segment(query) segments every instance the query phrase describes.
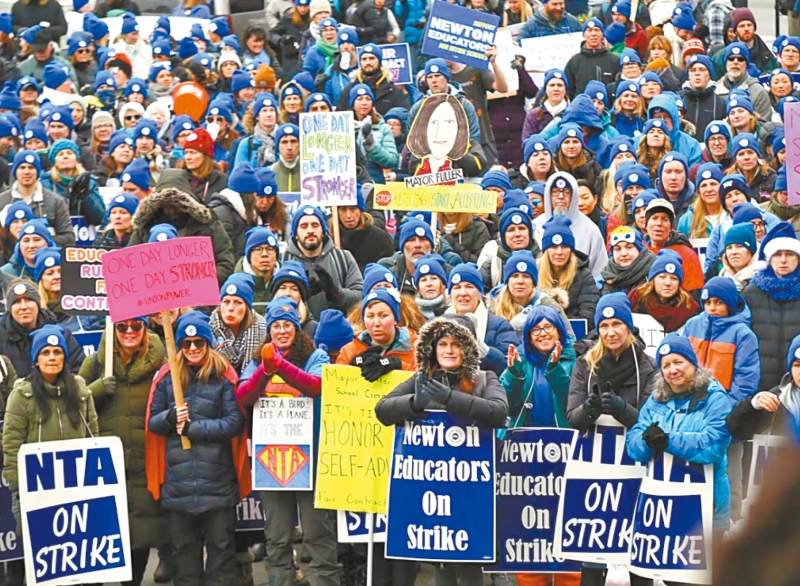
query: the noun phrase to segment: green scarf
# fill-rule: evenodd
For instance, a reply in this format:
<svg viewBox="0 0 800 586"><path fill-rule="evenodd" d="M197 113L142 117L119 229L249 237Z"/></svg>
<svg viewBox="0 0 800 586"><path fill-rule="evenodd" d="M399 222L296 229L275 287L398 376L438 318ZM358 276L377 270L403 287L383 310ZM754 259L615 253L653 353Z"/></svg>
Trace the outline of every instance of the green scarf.
<svg viewBox="0 0 800 586"><path fill-rule="evenodd" d="M319 50L326 58L325 67L326 72L332 65L335 56L338 52L338 45L335 43L327 43L320 35L316 41L316 45Z"/></svg>

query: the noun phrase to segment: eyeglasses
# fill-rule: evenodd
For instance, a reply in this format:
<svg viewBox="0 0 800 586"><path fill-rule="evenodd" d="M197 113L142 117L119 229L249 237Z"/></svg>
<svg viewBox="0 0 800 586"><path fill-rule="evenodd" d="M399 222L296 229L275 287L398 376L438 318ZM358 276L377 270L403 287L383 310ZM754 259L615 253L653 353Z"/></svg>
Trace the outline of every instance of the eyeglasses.
<svg viewBox="0 0 800 586"><path fill-rule="evenodd" d="M571 196L572 194L572 190L570 189L564 189L552 188L551 191L551 196L554 197L564 197Z"/></svg>
<svg viewBox="0 0 800 586"><path fill-rule="evenodd" d="M126 121L137 121L141 119L143 117L140 115L127 115L129 116L125 116L124 119Z"/></svg>
<svg viewBox="0 0 800 586"><path fill-rule="evenodd" d="M757 221L753 221L749 222L754 226L755 229L762 229L762 231L765 227L765 222L756 220Z"/></svg>
<svg viewBox="0 0 800 586"><path fill-rule="evenodd" d="M719 135L715 136L713 136L709 137L708 142L711 143L711 142L720 143L727 142L727 138L723 136Z"/></svg>
<svg viewBox="0 0 800 586"><path fill-rule="evenodd" d="M209 123L221 123L226 121L225 117L219 116L210 116L206 118L206 122Z"/></svg>
<svg viewBox="0 0 800 586"><path fill-rule="evenodd" d="M127 322L123 322L115 324L115 328L118 333L123 334L129 331L134 333L138 333L142 331L144 327L143 322L136 320L138 321Z"/></svg>
<svg viewBox="0 0 800 586"><path fill-rule="evenodd" d="M291 332L295 326L290 322L281 323L277 322L270 325L270 331L281 332Z"/></svg>
<svg viewBox="0 0 800 586"><path fill-rule="evenodd" d="M274 248L266 246L258 246L251 249L251 254L261 255L266 254L271 256L276 254L277 251Z"/></svg>
<svg viewBox="0 0 800 586"><path fill-rule="evenodd" d="M741 56L732 56L728 58L728 61L731 61L745 63L747 62L747 59Z"/></svg>
<svg viewBox="0 0 800 586"><path fill-rule="evenodd" d="M196 349L201 350L205 348L208 342L203 338L186 338L181 341L179 345L182 350L187 351L193 347Z"/></svg>
<svg viewBox="0 0 800 586"><path fill-rule="evenodd" d="M530 331L532 335L536 336L544 334L550 334L555 330L555 326L549 323L545 325L540 327L533 327Z"/></svg>

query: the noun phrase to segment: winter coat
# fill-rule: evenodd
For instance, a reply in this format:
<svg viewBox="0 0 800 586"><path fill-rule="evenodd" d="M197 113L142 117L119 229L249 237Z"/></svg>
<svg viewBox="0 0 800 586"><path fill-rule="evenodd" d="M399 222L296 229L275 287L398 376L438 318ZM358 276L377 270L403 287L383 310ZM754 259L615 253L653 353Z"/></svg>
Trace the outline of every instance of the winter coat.
<svg viewBox="0 0 800 586"><path fill-rule="evenodd" d="M506 358L509 346L519 344L519 337L513 326L506 320L488 311L482 301L474 313L477 318L476 334L488 348L488 353L483 358L480 365L483 370L490 370L499 375L506 369ZM451 307L450 312L455 312Z"/></svg>
<svg viewBox="0 0 800 586"><path fill-rule="evenodd" d="M266 282L264 278L254 273L251 268L248 260L243 256L238 259L233 272L248 274L254 279L255 283L253 309L259 313L264 314L267 305L272 300L273 296L269 288L269 282ZM273 274L279 269L277 264L273 270Z"/></svg>
<svg viewBox="0 0 800 586"><path fill-rule="evenodd" d="M540 7L535 9L533 16L521 27L519 34L519 40L555 35L572 33L581 31L581 25L577 18L571 14L564 12L561 20L557 23L552 23L544 13L544 9Z"/></svg>
<svg viewBox="0 0 800 586"><path fill-rule="evenodd" d="M771 200L771 195L774 190L774 185L777 178L777 172L769 167L767 173L763 173L758 169L748 185L754 200L759 203Z"/></svg>
<svg viewBox="0 0 800 586"><path fill-rule="evenodd" d="M247 210L240 194L230 189L226 188L211 196L208 202L208 208L212 210L230 239L234 257L239 258L244 254L246 237L246 232L257 224L248 222L246 215Z"/></svg>
<svg viewBox="0 0 800 586"><path fill-rule="evenodd" d="M499 244L500 235L494 240L490 240L484 247L478 259L477 263L480 268L486 290L490 290L502 283L503 279L503 269L512 252ZM528 249L533 253L536 258L540 257L542 253L535 238L531 238L531 244Z"/></svg>
<svg viewBox="0 0 800 586"><path fill-rule="evenodd" d="M160 506L148 491L145 470L145 418L152 379L167 359L165 350L158 336L146 331L148 338L148 352L143 355L137 352L128 364L124 365L116 351L113 358L113 375L116 379L116 387L113 393L107 392L103 380L106 361L104 335L101 339L97 352L84 360L79 375L89 382L89 388L95 401L100 435L119 437L122 441L125 457L126 484L132 545L134 549L156 547L169 542L167 519Z"/></svg>
<svg viewBox="0 0 800 586"><path fill-rule="evenodd" d="M749 92L756 116L763 121L769 121L772 116L772 107L770 101L769 92L761 85L757 79L749 75L747 75L732 88L740 88ZM731 89L730 83L726 77L721 77L725 75L724 56L724 49L718 52L714 59L719 58L722 65L722 73L716 86L715 92L724 98L730 93Z"/></svg>
<svg viewBox="0 0 800 586"><path fill-rule="evenodd" d="M242 138L238 143L234 160L234 168L241 163L247 161L255 168L259 168L258 159L258 152L262 145L262 141L254 134ZM275 160L270 160L265 156L264 166L273 164ZM274 139L274 130L270 136ZM273 155L277 157L277 153L273 151Z"/></svg>
<svg viewBox="0 0 800 586"><path fill-rule="evenodd" d="M696 316L702 310L694 299L690 297L688 305L678 305L678 298L675 296L663 303L654 291L647 297L641 297L638 289L633 289L628 295L633 313L648 314L660 323L666 333L677 331L692 317Z"/></svg>
<svg viewBox="0 0 800 586"><path fill-rule="evenodd" d="M347 229L340 224L340 240L342 249L349 251L352 255L362 273L367 264L378 262L379 260L392 255L394 251L394 245L392 240L385 231L372 224L360 229Z"/></svg>
<svg viewBox="0 0 800 586"><path fill-rule="evenodd" d="M211 196L216 193L220 192L227 187L228 178L226 174L214 169L208 177L204 180L199 179L187 171L185 171L187 176L188 181L191 188L191 192L198 201L207 205ZM159 189L163 186L159 182Z"/></svg>
<svg viewBox="0 0 800 586"><path fill-rule="evenodd" d="M342 69L341 64L341 54L337 54L334 58L333 65L327 70L316 78L315 82L318 91L325 93L330 97L333 104L339 104L343 94L348 91L352 81L350 77L352 75L355 77L361 71L357 69L358 63L351 63L350 69L346 70ZM348 97L345 94L344 103L346 109ZM375 92L375 88L373 88L373 93Z"/></svg>
<svg viewBox="0 0 800 586"><path fill-rule="evenodd" d="M301 165L299 161L292 169L286 167L280 158L269 168L276 172L276 179L279 192L296 192L300 190L300 175Z"/></svg>
<svg viewBox="0 0 800 586"><path fill-rule="evenodd" d="M364 123L356 122L357 131L356 138L356 144L366 163L370 176L378 185L384 181L383 169L393 169L399 161L399 156L393 134L381 117L378 123L371 123L372 144L368 147L360 130Z"/></svg>
<svg viewBox="0 0 800 586"><path fill-rule="evenodd" d="M703 268L704 272L708 270L711 266L724 252L724 241L725 235L732 224L732 218L728 216L723 220L712 230L706 250L706 256ZM762 213L766 231L768 231L776 224L780 221L776 216L768 211L763 211Z"/></svg>
<svg viewBox="0 0 800 586"><path fill-rule="evenodd" d="M338 111L349 111L349 92L352 87L358 84L364 84L369 85L373 92L375 98L373 102L375 110L383 117L393 107L411 108L411 103L408 95L401 86L395 85L392 81L392 74L382 66L377 74L367 77L361 69L356 70L352 80L347 86L342 89L336 102ZM363 38L359 37L360 42L364 43ZM339 61L335 59L334 68ZM371 0L362 0L366 3ZM409 115L409 120L414 119Z"/></svg>
<svg viewBox="0 0 800 586"><path fill-rule="evenodd" d="M693 238L691 234L692 229L692 225L694 221L694 205L690 205L682 215L677 225L677 231L691 240ZM704 234L698 238L709 238L711 235L715 226L711 221L707 215L704 223L706 227ZM718 220L728 218L729 216L722 208L718 217Z"/></svg>
<svg viewBox="0 0 800 586"><path fill-rule="evenodd" d="M11 13L13 25L13 32L18 35L22 30L29 28L42 22L50 23L49 29L53 38L58 39L66 34L67 30L67 24L61 4L56 0L46 0L44 3L40 2L14 2L11 8Z"/></svg>
<svg viewBox="0 0 800 586"><path fill-rule="evenodd" d="M13 388L17 380L19 380L16 369L7 356L0 355L0 411L5 412L7 402ZM2 453L0 451L0 461L2 457Z"/></svg>
<svg viewBox="0 0 800 586"><path fill-rule="evenodd" d="M33 366L30 354L33 340L29 337L30 331L23 328L13 319L9 310L0 319L0 355L6 356L12 363L20 378L29 377ZM85 357L83 350L70 331L66 329L65 336L69 352L68 365L70 372L74 373L78 372ZM55 324L57 320L53 313L45 309L40 309L35 329L40 329L43 325Z"/></svg>
<svg viewBox="0 0 800 586"><path fill-rule="evenodd" d="M415 358L414 354L418 336L414 331L404 327L398 327L396 336L390 348L382 353L382 356L395 357L401 360L403 370L412 371L416 370ZM336 360L336 364L349 365L352 359L370 348L374 343L370 338L369 333L365 330L342 348Z"/></svg>
<svg viewBox="0 0 800 586"><path fill-rule="evenodd" d="M8 262L0 267L0 273L7 275L12 278L24 278L33 281L35 280L33 271L33 267L29 266L21 257L18 246L16 246L13 256L9 260Z"/></svg>
<svg viewBox="0 0 800 586"><path fill-rule="evenodd" d="M416 45L420 43L423 29L412 26L418 23L425 23L427 3L423 0L398 0L394 6L394 13L398 21L404 23L403 28L404 41L412 45Z"/></svg>
<svg viewBox="0 0 800 586"><path fill-rule="evenodd" d="M673 396L664 402L656 401L656 395L652 394L640 411L638 421L626 434L626 446L629 457L646 464L655 454L647 445L641 436L655 422L669 437L666 452L687 462L704 465L713 464L714 517L713 524L715 530L727 530L730 522L730 487L727 471L727 451L731 438L724 422L732 407L725 391L717 381L709 378L702 388L695 391L687 401L676 402Z"/></svg>
<svg viewBox="0 0 800 586"><path fill-rule="evenodd" d="M656 372L655 361L645 353L644 344L639 339L626 352L632 352L637 373L636 377L615 388L614 392L626 401L626 410L618 420L629 429L636 423L640 410L649 397L652 387L652 382ZM571 378L566 415L571 427L583 431L595 425L596 420L589 417L584 410L584 405L593 386L597 381L587 365L584 354L578 357Z"/></svg>
<svg viewBox="0 0 800 586"><path fill-rule="evenodd" d="M619 57L608 51L605 47L597 50L587 49L582 41L580 52L569 59L565 67L565 71L569 83L568 92L571 98L583 92L586 85L590 80L597 80L606 85L613 81L619 69Z"/></svg>
<svg viewBox="0 0 800 586"><path fill-rule="evenodd" d="M45 66L51 63L63 66L69 73L70 80L77 86L78 82L77 77L70 61L64 58L57 56L55 50L50 58L45 62L38 61L33 54L29 55L19 66L19 73L20 77L28 76L33 77L41 84L43 81L43 74Z"/></svg>
<svg viewBox="0 0 800 586"><path fill-rule="evenodd" d="M359 40L362 45L372 42L379 43L383 43L386 39L385 34L381 30L379 17L374 4L371 0L359 0L350 5L346 12L346 24L356 28Z"/></svg>
<svg viewBox="0 0 800 586"><path fill-rule="evenodd" d="M300 69L302 57L300 47L303 33L309 29L309 23L301 21L299 26L295 25L292 18L295 10L289 10L283 14L277 26L270 31L270 42L277 52L283 73L284 79L291 79Z"/></svg>
<svg viewBox="0 0 800 586"><path fill-rule="evenodd" d="M549 295L561 303L566 315L570 319L586 319L590 325L593 321L595 308L599 298L599 292L595 280L588 269L588 259L578 251L574 251L579 260L577 272L567 291L559 288L553 289L544 289ZM566 300L566 306L563 305Z"/></svg>
<svg viewBox="0 0 800 586"><path fill-rule="evenodd" d="M110 228L99 232L92 246L113 249L123 248L128 246L132 231L124 235L122 240L118 240L113 229Z"/></svg>
<svg viewBox="0 0 800 586"><path fill-rule="evenodd" d="M781 380L779 385L767 391L776 395L781 401L777 410L773 413L763 409L756 409L752 403L757 393L748 396L736 403L726 421L727 427L733 439L752 440L755 434L782 435L786 433L788 424L792 423L792 416L786 405L786 398L788 394L796 391L791 373L786 373Z"/></svg>
<svg viewBox="0 0 800 586"><path fill-rule="evenodd" d="M235 507L239 502L239 487L230 440L240 435L245 425L245 418L236 400L233 383L220 375L203 383L192 372L190 384L183 389L185 402L189 410L189 422L185 434L193 444L190 450L184 450L176 430L174 393L171 375L166 375L157 382L149 404L148 427L150 432L166 438L166 481L161 487L160 500L164 509L181 511L197 515L216 509Z"/></svg>
<svg viewBox="0 0 800 586"><path fill-rule="evenodd" d="M71 216L83 216L89 226L98 226L102 224L105 213L105 205L102 197L99 193L97 183L94 177L90 178L89 192L88 196L83 200L71 199L68 188L61 183L55 181L48 175L42 177L41 182L44 189L53 193L63 198L65 202L69 207L69 212Z"/></svg>
<svg viewBox="0 0 800 586"><path fill-rule="evenodd" d="M548 124L553 121L553 116L547 108L543 105L534 108L527 112L524 120L522 132L522 139L523 141L532 135L541 133Z"/></svg>
<svg viewBox="0 0 800 586"><path fill-rule="evenodd" d="M490 239L488 231L485 224L473 221L466 229L459 233L443 234L441 236L449 242L453 250L461 259L465 263L472 262L476 262L481 251L485 245Z"/></svg>
<svg viewBox="0 0 800 586"><path fill-rule="evenodd" d="M617 292L624 292L626 295L633 289L644 283L647 279L649 269L655 259L655 255L647 248L643 248L639 256L632 264L625 268L620 267L613 259L613 256L609 258L609 263L603 271L601 277L603 284L601 295Z"/></svg>
<svg viewBox="0 0 800 586"><path fill-rule="evenodd" d="M644 125L644 120L638 116L629 116L619 112L614 112L612 115L612 119L614 127L620 134L628 137L633 138L642 132Z"/></svg>
<svg viewBox="0 0 800 586"><path fill-rule="evenodd" d="M60 247L75 245L75 238L70 218L69 208L65 200L52 192L43 188L40 193L35 193L30 203L36 218L43 218L47 220L55 244ZM0 211L19 199L13 195L14 185L0 194Z"/></svg>
<svg viewBox="0 0 800 586"><path fill-rule="evenodd" d="M701 161L702 150L698 141L681 130L680 117L677 106L674 99L667 95L658 95L650 100L648 107L648 119L653 117L651 112L657 108L668 112L672 120L673 129L668 132L673 150L681 153L687 158L689 168ZM634 144L637 151L640 143L644 135L639 135L635 140Z"/></svg>
<svg viewBox="0 0 800 586"><path fill-rule="evenodd" d="M695 291L702 288L705 282L704 276L704 272L700 264L699 258L695 250L691 247L691 243L688 238L679 232L673 231L666 242L663 247L657 249L648 242L645 242L647 246L656 256L661 249L670 249L677 253L683 260L682 266L684 274L684 278L682 283L682 287L685 291L690 292Z"/></svg>
<svg viewBox="0 0 800 586"><path fill-rule="evenodd" d="M381 259L378 264L389 269L395 277L399 285L401 294L407 294L413 296L416 294L416 289L413 284L413 275L408 274L407 270L405 257L403 253L399 252L391 256ZM452 265L445 264L445 272L448 276L452 269Z"/></svg>
<svg viewBox="0 0 800 586"><path fill-rule="evenodd" d="M706 127L714 120L723 120L727 115L725 104L725 100L715 93L716 83L712 80L706 88L699 90L692 89L688 82L684 83L682 94L686 110L685 119L691 121L696 131L694 137L698 142L703 142Z"/></svg>
<svg viewBox="0 0 800 586"><path fill-rule="evenodd" d="M683 335L690 340L697 356L699 364L709 370L714 378L728 392L732 405L752 394L758 389L761 372L761 366L758 353L759 342L750 327L751 318L750 311L742 298L735 314L725 318L710 316L704 312L688 320L684 327Z"/></svg>

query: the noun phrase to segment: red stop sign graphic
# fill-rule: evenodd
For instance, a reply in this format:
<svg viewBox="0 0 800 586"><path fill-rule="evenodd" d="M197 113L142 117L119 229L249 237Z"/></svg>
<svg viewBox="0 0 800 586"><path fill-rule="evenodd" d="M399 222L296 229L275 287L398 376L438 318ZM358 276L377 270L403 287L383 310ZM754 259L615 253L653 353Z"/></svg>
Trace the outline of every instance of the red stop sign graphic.
<svg viewBox="0 0 800 586"><path fill-rule="evenodd" d="M383 191L375 195L375 202L380 206L386 206L390 204L392 200L392 194L387 191Z"/></svg>

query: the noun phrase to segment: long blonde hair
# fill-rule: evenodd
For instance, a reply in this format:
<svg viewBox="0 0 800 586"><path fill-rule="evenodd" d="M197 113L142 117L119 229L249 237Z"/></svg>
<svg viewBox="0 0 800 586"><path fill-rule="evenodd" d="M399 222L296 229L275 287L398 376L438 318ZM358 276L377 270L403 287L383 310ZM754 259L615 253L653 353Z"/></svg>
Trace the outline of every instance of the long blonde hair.
<svg viewBox="0 0 800 586"><path fill-rule="evenodd" d="M602 191L599 197L601 208L605 213L612 213L615 209L620 207L619 199L620 195L614 179L618 165L616 159L611 162L608 169L602 171L600 175ZM626 216L624 201L624 194L621 198L622 206L622 214ZM615 215L626 223L618 208Z"/></svg>
<svg viewBox="0 0 800 586"><path fill-rule="evenodd" d="M645 113L646 115L644 100L640 95L638 95L636 108L634 108L633 115L643 119L646 118ZM621 97L617 97L613 105L613 108L616 113L622 113L621 106Z"/></svg>
<svg viewBox="0 0 800 586"><path fill-rule="evenodd" d="M538 284L542 289L559 288L568 291L574 282L578 267L578 260L573 249L567 263L561 275L558 274L549 257L546 249L537 261L538 275Z"/></svg>
<svg viewBox="0 0 800 586"><path fill-rule="evenodd" d="M114 352L119 355L124 366L127 366L133 357L133 353L129 353L123 349L116 335L116 330L114 330ZM142 340L139 351L139 356L146 356L149 350L149 344L150 346L149 337L150 333L146 325L143 321L142 323L144 327Z"/></svg>
<svg viewBox="0 0 800 586"><path fill-rule="evenodd" d="M655 181L658 174L658 168L661 161L672 149L671 139L667 133L665 133L665 141L663 147L652 147L659 149L655 156L650 156L650 148L647 144L646 135L642 139L637 150L637 159L639 163L645 166L649 169L652 181Z"/></svg>
<svg viewBox="0 0 800 586"><path fill-rule="evenodd" d="M592 374L596 373L597 366L605 357L608 350L603 341L602 337L598 337L598 342L590 349L585 353L584 358L588 368ZM629 331L629 333L623 345L621 353L628 350L635 341L633 333Z"/></svg>
<svg viewBox="0 0 800 586"><path fill-rule="evenodd" d="M517 304L513 299L506 285L501 290L493 302L490 302L489 311L498 316L510 322L515 317L532 301L536 293L535 285L529 297L523 305Z"/></svg>
<svg viewBox="0 0 800 586"><path fill-rule="evenodd" d="M463 232L471 226L474 220L472 213L455 213L456 219L456 226L452 234L458 234ZM444 234L445 232L444 222L445 222L444 214L441 215L440 222L440 233Z"/></svg>
<svg viewBox="0 0 800 586"><path fill-rule="evenodd" d="M693 205L693 215L689 238L707 238L708 236L707 232L706 217L709 213L706 207L704 200L698 195ZM724 209L721 205L720 212Z"/></svg>
<svg viewBox="0 0 800 586"><path fill-rule="evenodd" d="M214 378L221 378L230 365L227 359L220 353L207 345L206 348L205 362L198 372L197 377L199 381L205 383ZM176 365L179 377L184 389L188 389L191 384L191 376L188 369L183 352L182 351L177 354Z"/></svg>
<svg viewBox="0 0 800 586"><path fill-rule="evenodd" d="M527 22L533 15L533 10L528 0L520 0L521 9L520 12L520 22L523 23ZM503 10L503 20L501 26L505 27L509 26L508 21L508 9Z"/></svg>

